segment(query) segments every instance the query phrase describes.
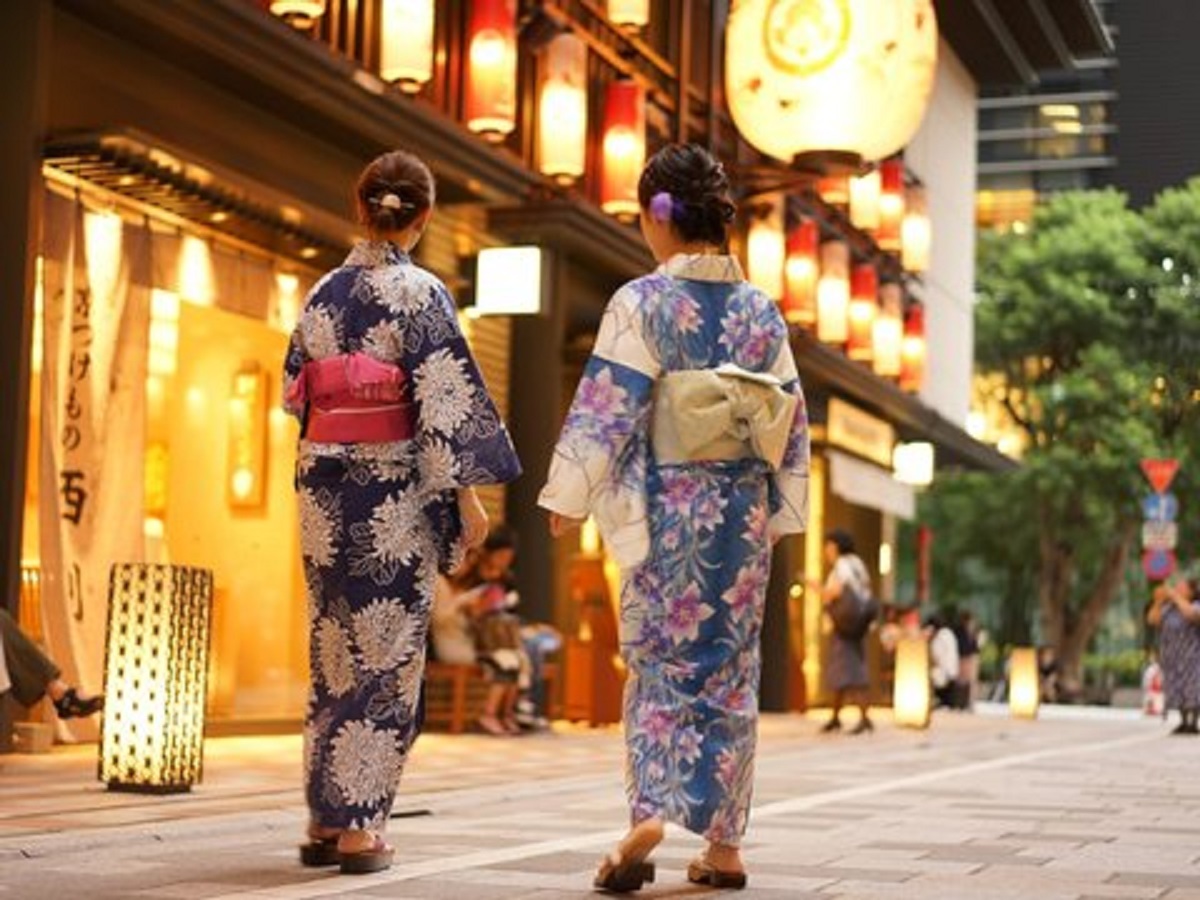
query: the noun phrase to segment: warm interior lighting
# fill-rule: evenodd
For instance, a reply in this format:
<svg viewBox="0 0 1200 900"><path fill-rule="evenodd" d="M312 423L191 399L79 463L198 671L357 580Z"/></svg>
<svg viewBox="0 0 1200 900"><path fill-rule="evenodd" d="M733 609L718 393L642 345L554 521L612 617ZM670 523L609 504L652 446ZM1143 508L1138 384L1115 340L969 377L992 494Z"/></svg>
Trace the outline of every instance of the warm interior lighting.
<svg viewBox="0 0 1200 900"><path fill-rule="evenodd" d="M516 49L516 12L514 0L472 0L470 17L468 63L465 100L465 116L468 128L490 140L501 141L515 129L517 60Z"/></svg>
<svg viewBox="0 0 1200 900"><path fill-rule="evenodd" d="M850 253L848 245L842 241L827 241L820 246L820 271L817 288L818 318L817 322L818 340L833 344L844 344L848 337L848 311L850 290L849 279Z"/></svg>
<svg viewBox="0 0 1200 900"><path fill-rule="evenodd" d="M879 169L874 169L869 172L849 178L849 207L851 223L856 227L865 230L873 230L879 227L880 217L880 191L881 181Z"/></svg>
<svg viewBox="0 0 1200 900"><path fill-rule="evenodd" d="M539 314L542 309L542 249L537 246L513 246L481 249L478 253L475 292L475 315L520 315Z"/></svg>
<svg viewBox="0 0 1200 900"><path fill-rule="evenodd" d="M878 306L878 281L875 268L871 265L858 265L853 268L851 276L851 296L848 314L848 334L846 351L850 358L861 361L870 361L873 356L874 327Z"/></svg>
<svg viewBox="0 0 1200 900"><path fill-rule="evenodd" d="M1011 652L1009 678L1009 704L1011 714L1016 717L1033 719L1037 717L1040 704L1040 680L1036 650L1032 648L1016 648Z"/></svg>
<svg viewBox="0 0 1200 900"><path fill-rule="evenodd" d="M934 478L935 462L935 450L933 444L928 442L910 442L897 444L893 451L893 474L898 481L914 486L923 487L932 484Z"/></svg>
<svg viewBox="0 0 1200 900"><path fill-rule="evenodd" d="M932 237L931 232L931 225L927 209L927 200L925 188L915 184L908 192L901 234L901 259L903 267L910 272L922 273L928 270L930 261Z"/></svg>
<svg viewBox="0 0 1200 900"><path fill-rule="evenodd" d="M626 28L635 29L644 28L649 22L650 0L608 0L607 5L608 17L613 23Z"/></svg>
<svg viewBox="0 0 1200 900"><path fill-rule="evenodd" d="M901 247L901 228L905 211L905 177L903 160L889 159L880 164L879 226L875 237L880 248L889 251L899 251Z"/></svg>
<svg viewBox="0 0 1200 900"><path fill-rule="evenodd" d="M645 102L642 87L630 80L618 80L608 84L606 92L600 197L602 209L610 214L622 217L636 217L639 212L637 185L645 159Z"/></svg>
<svg viewBox="0 0 1200 900"><path fill-rule="evenodd" d="M382 0L380 11L380 77L397 84L407 93L417 93L432 77L434 49L435 3L431 0Z"/></svg>
<svg viewBox="0 0 1200 900"><path fill-rule="evenodd" d="M784 213L782 197L775 197L769 202L761 205L751 220L747 241L748 273L751 282L775 301L782 300L784 293L784 276L786 249L783 227Z"/></svg>
<svg viewBox="0 0 1200 900"><path fill-rule="evenodd" d="M283 19L296 28L306 30L312 27L318 19L324 15L326 10L326 0L271 0L269 9L271 13Z"/></svg>
<svg viewBox="0 0 1200 900"><path fill-rule="evenodd" d="M901 347L903 335L903 324L902 313L903 291L901 285L895 282L885 282L879 289L880 305L873 328L873 367L877 375L888 378L898 378L901 373Z"/></svg>
<svg viewBox="0 0 1200 900"><path fill-rule="evenodd" d="M271 324L279 331L289 335L294 329L298 321L301 302L299 277L295 273L283 272L275 272L275 301L271 318Z"/></svg>
<svg viewBox="0 0 1200 900"><path fill-rule="evenodd" d="M593 517L589 517L584 521L580 531L580 553L589 556L598 556L601 552L601 539L598 527Z"/></svg>
<svg viewBox="0 0 1200 900"><path fill-rule="evenodd" d="M760 151L791 164L795 159L844 168L893 154L907 144L921 122L930 95L936 63L938 35L932 0L779 0L769 3L734 3L729 14L725 42L726 94L734 122L741 134Z"/></svg>
<svg viewBox="0 0 1200 900"><path fill-rule="evenodd" d="M891 574L893 567L893 546L885 540L880 544L878 556L878 570L881 577L886 577Z"/></svg>
<svg viewBox="0 0 1200 900"><path fill-rule="evenodd" d="M901 360L900 385L901 389L910 392L919 392L924 384L926 361L926 342L923 307L919 304L914 304L909 310L905 318L901 348Z"/></svg>
<svg viewBox="0 0 1200 900"><path fill-rule="evenodd" d="M31 365L33 373L40 373L43 366L44 322L44 257L38 254L35 261L34 302L34 315L31 354Z"/></svg>
<svg viewBox="0 0 1200 900"><path fill-rule="evenodd" d="M204 716L212 593L212 572L204 569L119 562L113 566L110 581L105 673L106 702L101 735L99 777L110 789L164 793L186 791L202 777Z"/></svg>
<svg viewBox="0 0 1200 900"><path fill-rule="evenodd" d="M180 301L178 295L172 292L155 289L151 291L151 312L149 334L149 348L148 371L151 376L169 377L175 373L177 366L177 355L179 340Z"/></svg>
<svg viewBox="0 0 1200 900"><path fill-rule="evenodd" d="M561 183L569 184L583 175L585 167L587 138L587 95L586 74L587 50L583 42L574 34L560 34L549 43L545 52L545 71L539 99L538 133L539 167L541 172Z"/></svg>
<svg viewBox="0 0 1200 900"><path fill-rule="evenodd" d="M783 311L787 321L811 328L816 322L817 260L819 244L819 227L813 219L803 219L794 226L787 236L785 272L785 289Z"/></svg>
<svg viewBox="0 0 1200 900"><path fill-rule="evenodd" d="M182 238L178 266L178 293L183 299L199 305L212 306L215 300L215 275L209 246L206 241L193 235L186 235Z"/></svg>
<svg viewBox="0 0 1200 900"><path fill-rule="evenodd" d="M265 496L266 433L267 423L266 374L252 363L233 376L228 404L227 468L227 501L232 509L253 509L261 506Z"/></svg>
<svg viewBox="0 0 1200 900"><path fill-rule="evenodd" d="M84 237L86 249L86 264L89 287L94 298L105 298L111 296L120 275L122 256L123 221L118 214L110 210L84 213Z"/></svg>
<svg viewBox="0 0 1200 900"><path fill-rule="evenodd" d="M922 636L904 636L897 641L893 695L893 713L895 723L900 726L922 729L928 727L930 720L931 706L928 645Z"/></svg>

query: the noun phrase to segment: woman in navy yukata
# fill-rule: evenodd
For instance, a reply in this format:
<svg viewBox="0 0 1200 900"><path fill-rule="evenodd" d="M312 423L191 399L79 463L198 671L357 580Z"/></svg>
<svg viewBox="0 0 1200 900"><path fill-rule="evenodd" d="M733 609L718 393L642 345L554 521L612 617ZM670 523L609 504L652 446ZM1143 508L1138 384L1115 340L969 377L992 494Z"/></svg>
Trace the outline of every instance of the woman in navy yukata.
<svg viewBox="0 0 1200 900"><path fill-rule="evenodd" d="M707 848L688 868L688 880L717 887L743 887L747 879L738 848L749 813L756 739L761 627L773 540L804 529L807 512L808 440L805 407L785 324L774 302L744 279L737 259L723 252L734 211L723 166L697 145L671 145L652 157L638 184L643 234L660 267L620 288L611 299L559 440L540 504L551 512L551 528L557 535L592 514L621 573L621 649L628 668L624 705L630 832L602 862L594 883L600 890L634 891L655 875L648 855L662 839L665 821L676 823L707 840Z"/></svg>
<svg viewBox="0 0 1200 900"><path fill-rule="evenodd" d="M375 159L362 173L357 188L358 211L370 237L353 248L344 264L325 275L310 292L287 351L284 376L285 408L302 420L296 479L303 557L310 617L311 690L305 728L305 783L311 823L300 860L308 865L339 865L347 873L375 872L391 864L393 852L382 839L403 767L419 730L418 714L435 577L457 565L463 551L484 539L488 521L472 486L509 482L521 472L513 447L458 326L454 301L438 278L413 263L408 255L431 219L435 186L429 169L413 155L398 150Z"/></svg>

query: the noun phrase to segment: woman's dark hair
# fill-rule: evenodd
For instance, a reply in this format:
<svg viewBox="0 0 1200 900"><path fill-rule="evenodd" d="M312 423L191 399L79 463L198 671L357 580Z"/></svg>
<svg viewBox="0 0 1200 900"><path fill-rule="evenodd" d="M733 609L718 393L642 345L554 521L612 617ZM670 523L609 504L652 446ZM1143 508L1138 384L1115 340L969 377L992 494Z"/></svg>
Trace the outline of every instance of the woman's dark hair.
<svg viewBox="0 0 1200 900"><path fill-rule="evenodd" d="M855 553L855 544L851 535L843 529L834 529L826 533L824 541L832 543L837 547L839 555L846 555Z"/></svg>
<svg viewBox="0 0 1200 900"><path fill-rule="evenodd" d="M376 234L402 230L410 225L424 212L433 206L435 199L435 184L432 174L426 164L413 154L398 149L379 156L366 166L358 179L356 191L360 221Z"/></svg>
<svg viewBox="0 0 1200 900"><path fill-rule="evenodd" d="M640 177L638 188L639 203L644 211L649 209L653 198L660 193L669 193L671 197L671 223L681 239L688 243L701 242L720 246L726 243L728 226L733 221L736 209L729 196L729 181L722 164L706 150L698 145L673 143L663 147L647 163Z"/></svg>

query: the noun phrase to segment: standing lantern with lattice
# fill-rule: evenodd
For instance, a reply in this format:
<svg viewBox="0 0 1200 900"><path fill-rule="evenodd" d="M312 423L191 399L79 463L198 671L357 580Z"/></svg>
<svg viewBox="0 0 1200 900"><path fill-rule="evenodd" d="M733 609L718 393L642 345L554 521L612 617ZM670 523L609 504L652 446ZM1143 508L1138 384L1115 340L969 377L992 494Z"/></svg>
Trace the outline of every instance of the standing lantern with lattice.
<svg viewBox="0 0 1200 900"><path fill-rule="evenodd" d="M185 792L200 780L202 769L204 720L213 580L211 570L181 566L125 563L113 565L110 581L105 676L106 701L100 749L99 777L110 789L157 793Z"/></svg>

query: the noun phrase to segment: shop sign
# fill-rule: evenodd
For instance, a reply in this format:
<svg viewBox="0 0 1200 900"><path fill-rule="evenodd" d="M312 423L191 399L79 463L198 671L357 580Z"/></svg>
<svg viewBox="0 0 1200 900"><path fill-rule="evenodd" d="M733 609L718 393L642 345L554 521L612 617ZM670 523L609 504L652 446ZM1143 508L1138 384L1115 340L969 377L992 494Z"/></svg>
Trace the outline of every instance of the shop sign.
<svg viewBox="0 0 1200 900"><path fill-rule="evenodd" d="M827 438L830 444L850 451L890 470L892 466L892 454L895 441L895 430L889 423L837 398L832 398L829 403L827 430Z"/></svg>

